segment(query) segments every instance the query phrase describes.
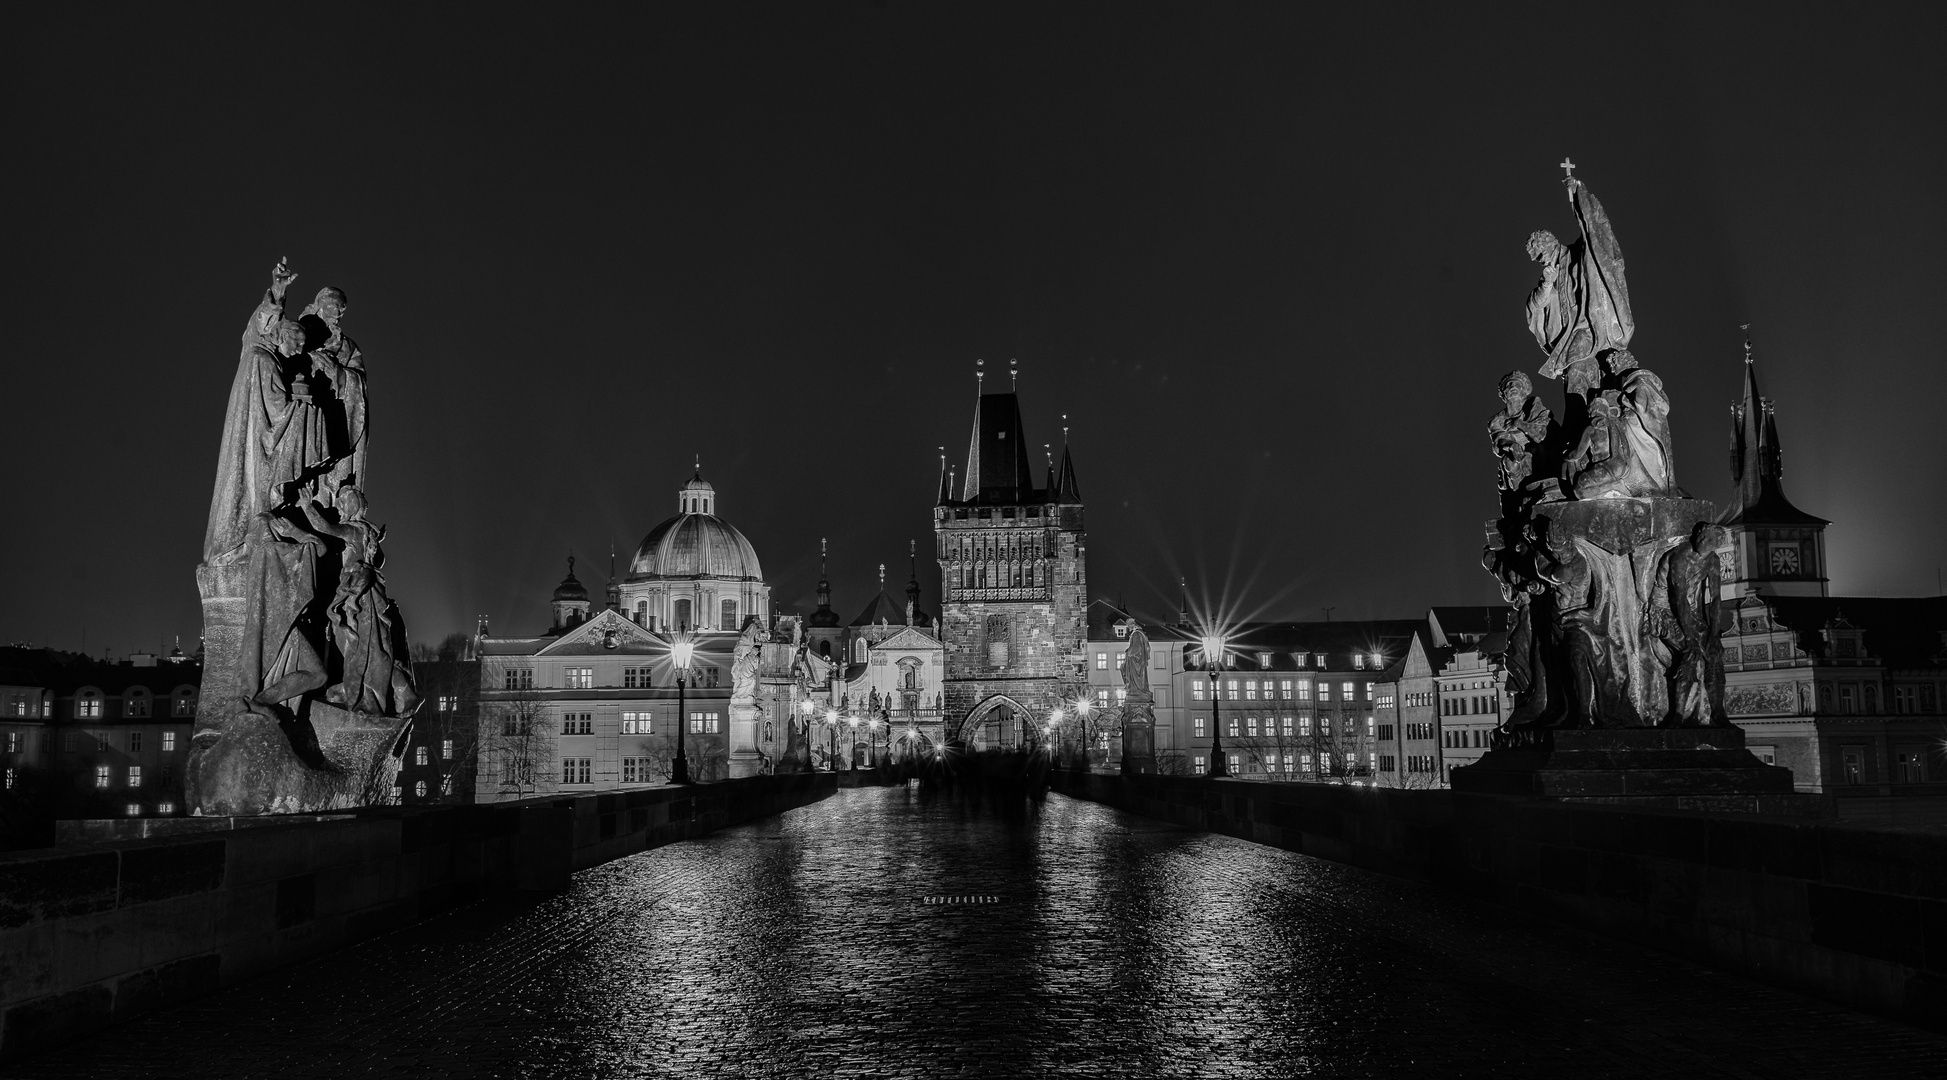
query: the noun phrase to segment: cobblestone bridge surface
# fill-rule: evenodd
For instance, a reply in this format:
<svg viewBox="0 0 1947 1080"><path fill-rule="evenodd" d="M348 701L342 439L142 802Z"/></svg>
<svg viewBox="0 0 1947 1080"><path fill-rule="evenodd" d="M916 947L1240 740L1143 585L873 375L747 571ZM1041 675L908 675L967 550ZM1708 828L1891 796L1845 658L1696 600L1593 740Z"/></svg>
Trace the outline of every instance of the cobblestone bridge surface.
<svg viewBox="0 0 1947 1080"><path fill-rule="evenodd" d="M904 789L857 789L768 821L587 870L561 896L487 901L315 962L267 976L21 1064L24 1077L146 1077L1201 1076L1872 1077L1947 1076L1947 1039L1574 931L1526 927L1441 894L1275 849L1169 827L1058 796L1025 809Z"/></svg>

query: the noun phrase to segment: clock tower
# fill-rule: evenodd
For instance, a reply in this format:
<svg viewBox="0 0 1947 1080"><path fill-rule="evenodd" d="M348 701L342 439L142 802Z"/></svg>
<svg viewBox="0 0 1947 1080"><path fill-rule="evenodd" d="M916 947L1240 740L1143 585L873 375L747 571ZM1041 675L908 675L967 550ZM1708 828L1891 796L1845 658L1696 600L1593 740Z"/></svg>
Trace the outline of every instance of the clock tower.
<svg viewBox="0 0 1947 1080"><path fill-rule="evenodd" d="M1732 407L1733 427L1730 451L1731 472L1736 489L1730 508L1720 520L1730 537L1720 553L1726 591L1779 596L1826 596L1828 583L1823 534L1827 521L1799 510L1787 498L1782 487L1782 460L1773 402L1759 394L1751 343L1745 342L1745 381L1743 400Z"/></svg>

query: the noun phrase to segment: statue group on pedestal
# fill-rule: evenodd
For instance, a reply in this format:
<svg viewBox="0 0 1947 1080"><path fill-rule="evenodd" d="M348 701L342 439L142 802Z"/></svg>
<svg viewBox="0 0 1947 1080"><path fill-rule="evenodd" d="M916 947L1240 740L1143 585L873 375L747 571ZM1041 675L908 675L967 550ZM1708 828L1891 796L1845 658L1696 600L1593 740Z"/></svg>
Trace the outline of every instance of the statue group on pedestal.
<svg viewBox="0 0 1947 1080"><path fill-rule="evenodd" d="M1502 513L1491 525L1483 562L1515 609L1506 659L1516 700L1508 729L1724 724L1721 658L1716 630L1719 572L1717 549L1725 539L1708 503L1690 498L1675 482L1669 422L1670 402L1660 379L1640 366L1628 347L1634 331L1620 248L1605 212L1587 188L1572 176L1565 181L1582 236L1567 246L1547 231L1531 235L1526 248L1542 275L1526 306L1528 328L1547 357L1538 373L1565 381L1565 415L1558 420L1536 396L1527 373L1511 371L1498 386L1503 408L1488 424Z"/></svg>
<svg viewBox="0 0 1947 1080"><path fill-rule="evenodd" d="M296 277L282 261L244 330L241 357L231 391L199 578L205 609L207 655L204 690L190 766L191 807L205 814L317 808L318 801L345 803L343 786L301 772L341 773L360 764L335 753L321 712L307 705L321 702L354 717L402 722L418 709L403 622L384 588L383 528L368 520L365 494L367 434L366 375L361 353L339 324L348 306L342 290L324 288L295 321L285 317L285 292ZM280 763L274 736L281 735L300 765ZM305 790L254 792L264 785Z"/></svg>

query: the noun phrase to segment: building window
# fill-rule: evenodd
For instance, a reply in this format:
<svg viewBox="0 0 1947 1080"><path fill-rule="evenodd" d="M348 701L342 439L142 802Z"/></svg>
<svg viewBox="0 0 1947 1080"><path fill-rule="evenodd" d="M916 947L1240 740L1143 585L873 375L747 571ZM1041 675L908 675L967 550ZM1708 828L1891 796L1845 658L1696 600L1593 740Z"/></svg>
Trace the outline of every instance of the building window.
<svg viewBox="0 0 1947 1080"><path fill-rule="evenodd" d="M1095 656L1096 663L1095 665L1097 670L1106 670L1108 666L1108 654L1105 652L1097 652Z"/></svg>
<svg viewBox="0 0 1947 1080"><path fill-rule="evenodd" d="M1205 719L1201 716L1196 716L1192 718L1193 728L1193 737L1199 739L1204 738L1206 734Z"/></svg>
<svg viewBox="0 0 1947 1080"><path fill-rule="evenodd" d="M104 789L110 787L110 766L103 764L95 766L95 788Z"/></svg>
<svg viewBox="0 0 1947 1080"><path fill-rule="evenodd" d="M125 805L125 814L132 817L141 815L142 808L139 803L130 802Z"/></svg>
<svg viewBox="0 0 1947 1080"><path fill-rule="evenodd" d="M1359 654L1355 653L1353 656L1353 665L1355 669L1363 670L1366 666L1365 661L1366 658L1364 654Z"/></svg>
<svg viewBox="0 0 1947 1080"><path fill-rule="evenodd" d="M1294 732L1294 718L1291 716L1283 716L1281 722L1281 728L1283 736L1288 738L1293 736Z"/></svg>
<svg viewBox="0 0 1947 1080"><path fill-rule="evenodd" d="M565 671L563 688L572 689L593 689L593 668L569 668Z"/></svg>
<svg viewBox="0 0 1947 1080"><path fill-rule="evenodd" d="M1097 708L1107 709L1109 702L1109 692L1105 689L1098 689L1096 692L1096 704Z"/></svg>
<svg viewBox="0 0 1947 1080"><path fill-rule="evenodd" d="M1331 701L1330 684L1321 680L1317 685L1317 700L1322 703Z"/></svg>
<svg viewBox="0 0 1947 1080"><path fill-rule="evenodd" d="M1355 684L1349 681L1341 683L1341 690L1342 700L1349 702L1355 700Z"/></svg>
<svg viewBox="0 0 1947 1080"><path fill-rule="evenodd" d="M10 789L14 788L17 781L17 772L14 767L10 766L5 769L4 776L4 785L6 789Z"/></svg>
<svg viewBox="0 0 1947 1080"><path fill-rule="evenodd" d="M6 749L9 754L18 754L22 752L23 734L19 732L9 732L6 736Z"/></svg>
<svg viewBox="0 0 1947 1080"><path fill-rule="evenodd" d="M735 599L723 599L720 604L721 614L719 629L733 631L738 629L737 620L738 605Z"/></svg>
<svg viewBox="0 0 1947 1080"><path fill-rule="evenodd" d="M569 758L563 758L563 774L562 783L567 784L586 784L591 782L592 772L592 759L586 758L573 759Z"/></svg>
<svg viewBox="0 0 1947 1080"><path fill-rule="evenodd" d="M587 735L592 734L592 713L564 713L561 734L566 735Z"/></svg>
<svg viewBox="0 0 1947 1080"><path fill-rule="evenodd" d="M77 716L81 718L98 718L102 716L102 700L89 694L80 698L77 702Z"/></svg>
<svg viewBox="0 0 1947 1080"><path fill-rule="evenodd" d="M688 630L691 624L692 601L687 598L678 598L672 604L672 622L677 630Z"/></svg>
<svg viewBox="0 0 1947 1080"><path fill-rule="evenodd" d="M1229 770L1234 774L1240 771L1239 755L1231 753L1228 757Z"/></svg>
<svg viewBox="0 0 1947 1080"><path fill-rule="evenodd" d="M1193 759L1193 769L1195 775L1201 775L1205 774L1207 770L1206 757L1203 755L1196 755Z"/></svg>
<svg viewBox="0 0 1947 1080"><path fill-rule="evenodd" d="M988 665L995 667L1005 666L1009 662L1010 654L1008 633L1009 628L1006 616L991 615L986 618L984 625Z"/></svg>
<svg viewBox="0 0 1947 1080"><path fill-rule="evenodd" d="M1775 765L1775 746L1750 746L1746 748L1765 765Z"/></svg>
<svg viewBox="0 0 1947 1080"><path fill-rule="evenodd" d="M1279 689L1281 698L1288 700L1292 699L1294 694L1293 685L1293 680L1281 680Z"/></svg>
<svg viewBox="0 0 1947 1080"><path fill-rule="evenodd" d="M127 770L127 786L131 788L138 788L142 786L143 775L142 774L142 766L136 765L130 765Z"/></svg>
<svg viewBox="0 0 1947 1080"><path fill-rule="evenodd" d="M533 685L531 669L523 668L510 668L504 672L504 690L520 690L531 689Z"/></svg>
<svg viewBox="0 0 1947 1080"><path fill-rule="evenodd" d="M714 734L720 732L720 713L716 711L693 711L691 715L690 733L695 734Z"/></svg>
<svg viewBox="0 0 1947 1080"><path fill-rule="evenodd" d="M1239 720L1234 716L1228 718L1227 729L1227 736L1234 738L1239 737Z"/></svg>
<svg viewBox="0 0 1947 1080"><path fill-rule="evenodd" d="M162 733L162 744L161 748L163 752L173 752L176 748L176 732L172 731L166 731Z"/></svg>
<svg viewBox="0 0 1947 1080"><path fill-rule="evenodd" d="M63 737L63 750L70 753L75 752L77 748L78 737L77 733L71 732L66 732Z"/></svg>
<svg viewBox="0 0 1947 1080"><path fill-rule="evenodd" d="M150 715L149 698L138 694L130 697L125 701L125 715L131 717L146 717Z"/></svg>
<svg viewBox="0 0 1947 1080"><path fill-rule="evenodd" d="M1376 718L1371 716L1366 717L1366 733L1368 737L1373 737L1376 733Z"/></svg>
<svg viewBox="0 0 1947 1080"><path fill-rule="evenodd" d="M415 782L414 791L416 797L425 798L428 794L428 784L423 780Z"/></svg>
<svg viewBox="0 0 1947 1080"><path fill-rule="evenodd" d="M1225 681L1225 695L1227 700L1237 700L1239 692L1239 680L1233 679L1229 679Z"/></svg>
<svg viewBox="0 0 1947 1080"><path fill-rule="evenodd" d="M414 763L418 766L425 766L429 764L429 753L427 747L423 746L419 746L415 748Z"/></svg>
<svg viewBox="0 0 1947 1080"><path fill-rule="evenodd" d="M638 758L623 758L622 763L622 782L627 783L638 783Z"/></svg>
<svg viewBox="0 0 1947 1080"><path fill-rule="evenodd" d="M1312 733L1312 718L1308 716L1302 716L1298 718L1298 734L1302 737L1309 737Z"/></svg>
<svg viewBox="0 0 1947 1080"><path fill-rule="evenodd" d="M1205 688L1203 680L1193 680L1191 687L1193 700L1198 701L1204 700L1205 696Z"/></svg>
<svg viewBox="0 0 1947 1080"><path fill-rule="evenodd" d="M1247 717L1247 734L1251 737L1255 738L1258 734L1258 717L1254 714Z"/></svg>
<svg viewBox="0 0 1947 1080"><path fill-rule="evenodd" d="M646 688L648 684L641 679L645 669L631 668L625 668L623 676L623 688Z"/></svg>
<svg viewBox="0 0 1947 1080"><path fill-rule="evenodd" d="M1257 700L1258 685L1256 680L1246 680L1244 684L1245 690L1245 698L1248 700Z"/></svg>

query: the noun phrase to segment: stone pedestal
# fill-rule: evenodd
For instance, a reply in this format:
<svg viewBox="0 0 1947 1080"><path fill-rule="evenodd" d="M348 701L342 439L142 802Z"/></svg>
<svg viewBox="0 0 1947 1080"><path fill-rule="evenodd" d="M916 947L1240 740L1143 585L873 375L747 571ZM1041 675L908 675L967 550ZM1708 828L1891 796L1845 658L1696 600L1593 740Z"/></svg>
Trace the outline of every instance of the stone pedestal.
<svg viewBox="0 0 1947 1080"><path fill-rule="evenodd" d="M310 702L295 721L281 724L256 714L242 713L232 716L220 731L200 728L193 738L185 776L187 788L197 794L193 812L200 816L314 813L389 802L401 763L402 739L407 720L354 713L324 703Z"/></svg>
<svg viewBox="0 0 1947 1080"><path fill-rule="evenodd" d="M759 730L762 720L762 711L753 700L732 699L729 709L729 739L728 774L732 779L762 775L764 758L758 748Z"/></svg>
<svg viewBox="0 0 1947 1080"><path fill-rule="evenodd" d="M1745 748L1745 734L1734 726L1680 728L1563 729L1495 734L1495 746L1475 764L1453 769L1451 785L1455 792L1544 798L1623 805L1642 808L1731 812L1817 818L1837 816L1830 796L1794 792L1791 770L1763 764Z"/></svg>
<svg viewBox="0 0 1947 1080"><path fill-rule="evenodd" d="M1123 704L1121 735L1122 742L1121 771L1124 775L1141 774L1155 774L1157 770L1155 747L1155 719L1153 713L1153 696L1146 695L1128 697Z"/></svg>

